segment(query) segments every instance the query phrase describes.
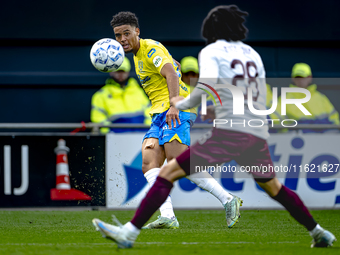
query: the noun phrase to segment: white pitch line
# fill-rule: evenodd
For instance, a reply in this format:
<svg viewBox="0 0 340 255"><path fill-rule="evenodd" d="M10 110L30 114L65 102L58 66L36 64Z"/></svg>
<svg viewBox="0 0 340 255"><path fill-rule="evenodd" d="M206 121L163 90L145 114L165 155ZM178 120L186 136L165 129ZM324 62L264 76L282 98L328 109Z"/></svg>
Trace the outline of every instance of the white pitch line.
<svg viewBox="0 0 340 255"><path fill-rule="evenodd" d="M85 246L89 246L94 245L92 246L99 245L115 245L115 243L7 243L1 244L0 242L0 246L54 246L59 245L66 246L64 245L73 246L78 246L80 245Z"/></svg>
<svg viewBox="0 0 340 255"><path fill-rule="evenodd" d="M192 245L211 244L288 244L299 243L299 241L291 242L293 241L272 242L258 242L260 243L252 242L241 241L239 242L137 242L134 244L139 245L176 245L174 244L181 245ZM114 247L115 243L5 243L1 244L0 242L0 246L54 246L58 245L67 246L94 246L109 245Z"/></svg>
<svg viewBox="0 0 340 255"><path fill-rule="evenodd" d="M299 241L293 241L295 242L290 241L274 242L257 242L259 243L253 242L240 241L238 242L176 242L178 243L174 242L137 242L134 244L145 244L149 245L156 244L156 245L163 244L167 244L171 245L176 244L190 245L205 244L276 244L295 243L299 243Z"/></svg>

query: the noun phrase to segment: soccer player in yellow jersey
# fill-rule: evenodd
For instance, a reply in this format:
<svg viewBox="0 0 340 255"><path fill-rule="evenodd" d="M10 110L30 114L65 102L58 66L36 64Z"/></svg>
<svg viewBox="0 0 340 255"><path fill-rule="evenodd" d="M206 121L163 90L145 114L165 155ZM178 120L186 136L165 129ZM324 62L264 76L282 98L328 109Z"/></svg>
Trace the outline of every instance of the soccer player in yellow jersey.
<svg viewBox="0 0 340 255"><path fill-rule="evenodd" d="M152 117L152 123L150 129L143 138L142 149L142 170L150 186L152 186L155 181L166 158L169 161L178 156L187 149L190 144L190 127L196 116L194 110L179 111L170 104L170 99L179 96L186 97L189 93L181 79L179 63L173 59L171 55L165 47L159 42L149 39L141 39L138 20L135 14L130 12L121 12L113 16L111 23L116 39L122 46L126 54L132 52L134 55L135 70L142 86L149 98L152 105L150 113ZM228 212L232 209L235 215L231 216L227 212L227 222L231 222L228 217L232 217L238 219L241 200L225 191L207 172L203 172L188 178L195 183L201 188L208 191L217 198ZM178 228L179 224L174 214L170 195L165 202L160 208L161 215L156 221L149 224L143 228ZM229 223L228 226L233 227Z"/></svg>

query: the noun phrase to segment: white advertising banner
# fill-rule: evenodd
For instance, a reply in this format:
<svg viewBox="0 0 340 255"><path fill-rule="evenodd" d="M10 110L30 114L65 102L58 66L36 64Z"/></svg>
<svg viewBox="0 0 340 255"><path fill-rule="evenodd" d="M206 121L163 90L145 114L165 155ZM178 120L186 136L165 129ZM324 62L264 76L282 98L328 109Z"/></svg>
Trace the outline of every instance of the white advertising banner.
<svg viewBox="0 0 340 255"><path fill-rule="evenodd" d="M268 142L273 162L280 181L292 190L296 191L309 208L340 208L340 176L339 172L340 156L340 135L336 134L272 134ZM129 208L133 209L137 207L149 188L141 169L142 163L141 146L144 133L111 133L106 136L106 175L107 207L115 209ZM243 208L255 209L266 208L283 208L277 202L269 198L256 184L251 176L247 173L239 171L240 168L234 161L224 165L224 169L233 168L238 171L214 171L212 175L226 190L240 197L244 200ZM175 183L174 188L171 193L174 208L222 208L218 200L207 192L202 190L185 177ZM192 141L197 140L199 136L192 132Z"/></svg>

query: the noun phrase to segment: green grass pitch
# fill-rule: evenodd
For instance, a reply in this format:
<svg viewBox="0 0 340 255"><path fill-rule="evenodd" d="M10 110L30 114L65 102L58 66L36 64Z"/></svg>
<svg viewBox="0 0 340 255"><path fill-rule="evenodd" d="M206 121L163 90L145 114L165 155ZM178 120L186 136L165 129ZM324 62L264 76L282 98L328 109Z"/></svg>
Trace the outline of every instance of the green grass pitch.
<svg viewBox="0 0 340 255"><path fill-rule="evenodd" d="M96 217L107 222L111 222L111 215L115 214L122 223L130 220L134 213L133 211L92 211L0 211L1 218L0 237L0 254L119 254L173 254L177 255L186 254L228 254L232 255L245 254L300 254L340 254L340 242L335 242L333 247L325 249L310 248L311 238L306 230L291 218L286 211L279 210L275 211L267 210L241 210L241 218L234 228L228 229L226 223L223 210L177 210L176 214L180 224L180 229L174 230L143 230L137 240L133 249L125 250L118 250L114 242L101 237L100 233L95 231L91 223L92 218ZM312 212L316 220L325 228L333 232L338 239L340 238L340 210L319 210ZM158 213L153 216L152 220L156 219Z"/></svg>

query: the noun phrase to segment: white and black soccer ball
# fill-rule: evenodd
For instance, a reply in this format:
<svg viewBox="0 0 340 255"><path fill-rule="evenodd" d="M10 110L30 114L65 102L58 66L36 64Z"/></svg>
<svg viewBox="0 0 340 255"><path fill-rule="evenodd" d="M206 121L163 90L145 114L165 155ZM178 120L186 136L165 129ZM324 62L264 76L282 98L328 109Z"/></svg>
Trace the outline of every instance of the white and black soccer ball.
<svg viewBox="0 0 340 255"><path fill-rule="evenodd" d="M96 42L92 47L90 53L90 58L93 65L96 69L100 71L105 73L115 71L120 67L123 62L125 55L124 50L120 43L113 39L109 38L105 38Z"/></svg>

